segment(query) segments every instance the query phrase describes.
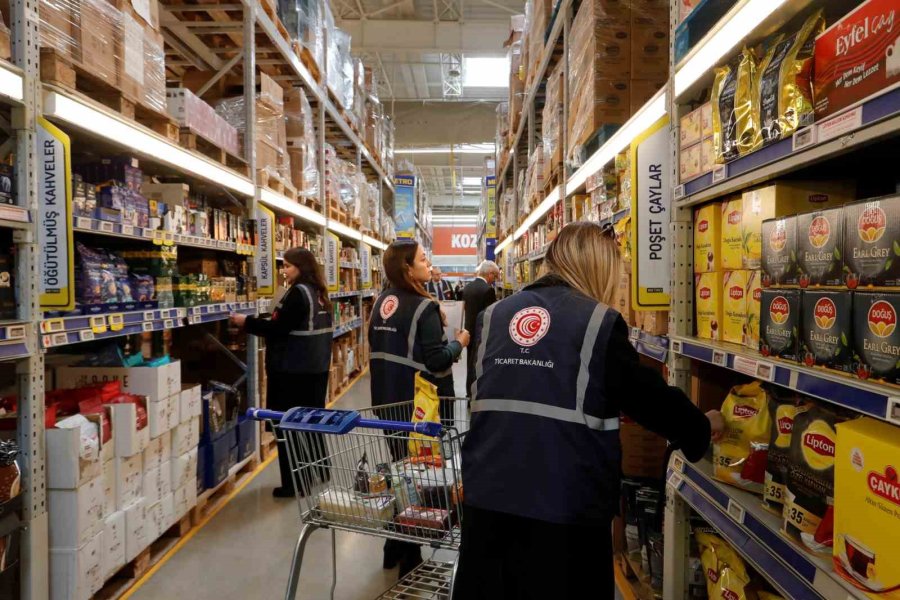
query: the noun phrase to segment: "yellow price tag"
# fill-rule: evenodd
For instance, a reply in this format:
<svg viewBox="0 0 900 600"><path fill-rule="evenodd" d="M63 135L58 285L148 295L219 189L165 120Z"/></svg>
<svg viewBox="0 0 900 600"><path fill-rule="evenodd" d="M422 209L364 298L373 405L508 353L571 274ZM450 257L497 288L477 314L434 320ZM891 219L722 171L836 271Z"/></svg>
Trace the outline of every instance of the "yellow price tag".
<svg viewBox="0 0 900 600"><path fill-rule="evenodd" d="M162 245L163 243L163 232L156 229L153 233L153 243L156 245Z"/></svg>
<svg viewBox="0 0 900 600"><path fill-rule="evenodd" d="M90 318L90 326L91 330L94 334L98 334L103 333L107 331L107 325L106 320L104 316L94 316Z"/></svg>
<svg viewBox="0 0 900 600"><path fill-rule="evenodd" d="M169 232L163 232L163 244L167 246L171 246L174 245L174 234Z"/></svg>
<svg viewBox="0 0 900 600"><path fill-rule="evenodd" d="M109 329L112 331L119 331L123 329L124 325L124 320L122 314L109 314L108 317Z"/></svg>
<svg viewBox="0 0 900 600"><path fill-rule="evenodd" d="M41 333L54 333L59 332L64 330L64 321L61 319L49 319L41 322Z"/></svg>

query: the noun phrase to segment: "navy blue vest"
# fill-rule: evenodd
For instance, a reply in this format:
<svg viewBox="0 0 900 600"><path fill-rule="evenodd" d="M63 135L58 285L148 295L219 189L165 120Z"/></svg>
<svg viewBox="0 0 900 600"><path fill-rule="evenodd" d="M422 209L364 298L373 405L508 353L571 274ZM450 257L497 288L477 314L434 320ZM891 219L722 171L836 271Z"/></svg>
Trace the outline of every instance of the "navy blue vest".
<svg viewBox="0 0 900 600"><path fill-rule="evenodd" d="M566 286L530 287L488 308L480 318L481 326L476 358L476 381L473 385L472 422L463 447L466 502L473 506L551 522L569 524L603 522L617 512L621 456L618 413L607 405L604 390L606 349L618 312Z"/></svg>
<svg viewBox="0 0 900 600"><path fill-rule="evenodd" d="M291 332L287 338L267 340L267 365L273 370L286 373L319 373L328 372L331 365L333 329L331 312L319 303L317 290L308 284L301 283L288 290L274 308L273 312L279 310L288 294L303 294L309 307L309 316L299 328Z"/></svg>
<svg viewBox="0 0 900 600"><path fill-rule="evenodd" d="M421 350L416 335L422 317L429 310L440 310L433 300L395 288L387 288L375 301L368 331L370 350L370 365L372 400L373 405L383 405L414 400L414 381L416 372L424 372L433 383L435 378L447 376L451 371L431 374L424 364Z"/></svg>

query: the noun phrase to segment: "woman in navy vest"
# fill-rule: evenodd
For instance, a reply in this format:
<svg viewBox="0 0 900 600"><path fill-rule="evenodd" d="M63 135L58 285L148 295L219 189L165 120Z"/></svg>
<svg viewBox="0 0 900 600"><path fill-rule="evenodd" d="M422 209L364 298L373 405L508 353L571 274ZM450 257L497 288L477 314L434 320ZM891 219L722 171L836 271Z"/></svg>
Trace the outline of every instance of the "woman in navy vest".
<svg viewBox="0 0 900 600"><path fill-rule="evenodd" d="M265 338L266 342L267 406L274 410L285 411L295 406L324 408L327 394L333 330L332 319L332 304L328 296L323 272L314 255L308 249L296 247L285 251L283 273L289 287L272 310L271 319L231 314L231 322L244 328L247 333ZM293 497L295 492L286 448L279 442L278 455L281 478L281 486L273 490L274 497ZM325 448L320 438L311 447L312 459L319 460L324 456ZM303 473L304 481L299 493L306 494L311 484L312 473ZM328 477L327 467L318 472L323 481Z"/></svg>
<svg viewBox="0 0 900 600"><path fill-rule="evenodd" d="M703 457L712 436L720 434L724 423L717 410L705 415L677 388L669 387L657 372L640 364L623 317L611 307L621 267L613 228L579 221L565 227L549 247L545 260L546 274L520 292L489 307L479 317L476 333L476 380L474 384L471 427L463 444L463 472L465 491L459 563L454 595L455 600L557 598L580 598L613 599L614 591L611 522L619 507L621 456L618 427L620 412L673 442L692 462Z"/></svg>
<svg viewBox="0 0 900 600"><path fill-rule="evenodd" d="M392 243L384 253L383 264L388 286L375 301L368 329L370 348L371 393L373 407L413 401L415 374L422 371L425 378L436 384L447 375L469 341L469 333L463 329L458 332L455 341L448 342L444 334L443 318L439 306L425 290L424 285L431 278L430 264L423 248L414 240L401 239ZM399 563L401 577L421 562L421 552L418 544L387 540L384 549L384 568L392 568ZM388 440L389 449L395 461L406 456L406 440ZM411 405L404 411L391 411L385 418L408 421L411 417Z"/></svg>

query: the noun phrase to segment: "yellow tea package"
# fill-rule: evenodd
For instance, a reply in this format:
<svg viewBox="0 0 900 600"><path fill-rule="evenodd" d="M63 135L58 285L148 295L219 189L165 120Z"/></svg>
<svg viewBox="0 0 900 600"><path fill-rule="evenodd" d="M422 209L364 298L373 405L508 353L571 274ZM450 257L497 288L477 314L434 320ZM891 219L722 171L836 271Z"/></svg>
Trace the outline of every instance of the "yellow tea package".
<svg viewBox="0 0 900 600"><path fill-rule="evenodd" d="M745 334L744 345L755 350L759 350L760 330L760 316L762 292L762 272L758 270L749 271L746 296L747 306L746 333Z"/></svg>
<svg viewBox="0 0 900 600"><path fill-rule="evenodd" d="M726 271L723 276L723 323L721 340L738 344L744 344L747 327L748 306L747 289L751 271L741 270Z"/></svg>
<svg viewBox="0 0 900 600"><path fill-rule="evenodd" d="M712 272L695 274L695 299L697 336L701 338L716 340L720 339L720 331L723 315L722 290L723 272Z"/></svg>
<svg viewBox="0 0 900 600"><path fill-rule="evenodd" d="M758 493L762 493L766 467L771 421L768 407L769 395L758 380L748 384L733 386L723 404L721 410L725 423L725 431L720 441L713 444L714 477L719 480Z"/></svg>
<svg viewBox="0 0 900 600"><path fill-rule="evenodd" d="M720 270L720 255L721 212L719 204L711 203L696 209L694 213L694 273L704 273Z"/></svg>
<svg viewBox="0 0 900 600"><path fill-rule="evenodd" d="M743 203L742 197L737 195L721 203L721 227L720 258L721 268L725 270L732 270L743 269L742 209Z"/></svg>
<svg viewBox="0 0 900 600"><path fill-rule="evenodd" d="M798 397L779 391L779 395L784 393L786 397L775 397L770 401L769 408L771 413L770 436L764 486L763 502L766 507L781 516L787 492L788 467L790 460L790 450L795 416L811 408L811 404Z"/></svg>
<svg viewBox="0 0 900 600"><path fill-rule="evenodd" d="M746 599L750 578L744 561L730 545L718 536L706 532L696 531L694 535L701 553L700 560L707 586L707 594L709 599L728 600Z"/></svg>
<svg viewBox="0 0 900 600"><path fill-rule="evenodd" d="M440 403L436 386L423 378L419 372L415 378L415 396L411 423L432 422L440 423L439 407ZM441 455L441 442L432 437L417 433L411 433L408 445L410 456L415 457L437 457Z"/></svg>

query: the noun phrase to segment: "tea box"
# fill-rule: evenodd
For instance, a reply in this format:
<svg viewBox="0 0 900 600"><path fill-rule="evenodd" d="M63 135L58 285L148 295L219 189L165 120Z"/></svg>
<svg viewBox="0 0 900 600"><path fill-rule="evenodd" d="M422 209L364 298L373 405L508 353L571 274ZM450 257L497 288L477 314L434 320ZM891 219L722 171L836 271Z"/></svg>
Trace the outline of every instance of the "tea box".
<svg viewBox="0 0 900 600"><path fill-rule="evenodd" d="M797 284L796 265L797 239L796 217L791 216L769 219L762 222L762 255L763 287L793 286Z"/></svg>
<svg viewBox="0 0 900 600"><path fill-rule="evenodd" d="M742 199L740 195L721 202L721 215L720 220L721 226L720 261L722 270L734 270L743 269L742 219Z"/></svg>
<svg viewBox="0 0 900 600"><path fill-rule="evenodd" d="M763 289L761 295L760 318L760 352L764 355L796 360L798 351L799 333L800 292L796 290L773 290Z"/></svg>
<svg viewBox="0 0 900 600"><path fill-rule="evenodd" d="M722 293L723 303L723 322L721 340L739 344L744 344L747 324L747 288L751 271L737 270L724 272Z"/></svg>
<svg viewBox="0 0 900 600"><path fill-rule="evenodd" d="M747 303L746 336L743 343L748 347L755 350L759 350L760 330L760 310L762 291L762 271L749 271L746 296Z"/></svg>
<svg viewBox="0 0 900 600"><path fill-rule="evenodd" d="M801 288L824 286L836 286L843 285L843 207L800 214L796 217L798 283Z"/></svg>
<svg viewBox="0 0 900 600"><path fill-rule="evenodd" d="M802 291L801 296L801 343L800 360L807 366L819 365L842 371L850 371L852 362L852 302L851 293L844 291Z"/></svg>
<svg viewBox="0 0 900 600"><path fill-rule="evenodd" d="M853 334L855 355L855 374L863 379L875 378L885 380L891 383L897 383L900 379L900 330L897 326L900 309L900 293L896 294L871 292L854 292L853 297Z"/></svg>
<svg viewBox="0 0 900 600"><path fill-rule="evenodd" d="M718 204L712 203L697 209L694 213L694 273L703 273L720 270L719 244L721 229L721 212Z"/></svg>
<svg viewBox="0 0 900 600"><path fill-rule="evenodd" d="M864 286L889 287L900 286L900 196L892 196L844 205L844 258L847 288L854 289Z"/></svg>
<svg viewBox="0 0 900 600"><path fill-rule="evenodd" d="M723 276L721 272L695 274L695 300L697 336L701 338L716 340L720 340L720 331L723 315L722 294Z"/></svg>

